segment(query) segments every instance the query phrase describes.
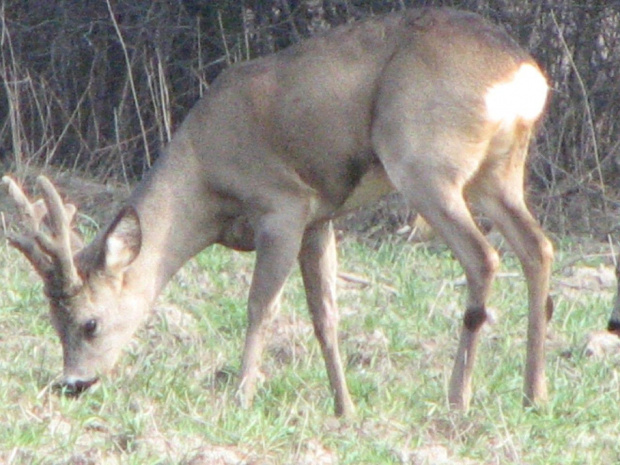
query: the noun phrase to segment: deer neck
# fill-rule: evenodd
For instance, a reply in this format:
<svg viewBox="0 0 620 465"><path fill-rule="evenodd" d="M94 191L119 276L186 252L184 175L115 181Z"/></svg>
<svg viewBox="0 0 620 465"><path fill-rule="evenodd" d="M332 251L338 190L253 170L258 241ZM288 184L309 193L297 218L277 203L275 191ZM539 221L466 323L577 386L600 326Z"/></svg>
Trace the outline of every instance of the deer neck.
<svg viewBox="0 0 620 465"><path fill-rule="evenodd" d="M195 159L191 156L175 157L175 147L171 146L167 154L163 154L130 197L129 202L136 210L140 219L142 234L142 244L140 254L128 270L128 278L135 282L141 293L152 304L168 281L190 258L215 241L218 232L212 229L215 223L209 220L209 204L205 187L199 175L201 171Z"/></svg>

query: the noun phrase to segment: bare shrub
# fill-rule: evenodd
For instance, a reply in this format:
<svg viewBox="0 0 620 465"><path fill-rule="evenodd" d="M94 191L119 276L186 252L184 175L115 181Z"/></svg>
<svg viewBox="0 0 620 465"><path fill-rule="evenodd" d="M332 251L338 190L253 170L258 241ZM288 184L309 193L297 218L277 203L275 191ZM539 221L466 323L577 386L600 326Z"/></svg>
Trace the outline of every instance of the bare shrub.
<svg viewBox="0 0 620 465"><path fill-rule="evenodd" d="M196 0L88 2L69 0L23 2L19 0L5 0L0 8L0 156L4 170L20 170L30 165L84 171L103 180L110 178L132 180L148 168L183 117L223 68L235 62L273 52L335 25L408 6L454 6L475 11L501 24L539 60L548 73L553 88L547 115L532 150L530 180L534 207L547 226L558 231L596 232L602 236L615 230L620 186L620 89L617 85L620 59L620 4L614 2L553 0L513 2L505 0L420 1L388 0L260 0L200 2Z"/></svg>

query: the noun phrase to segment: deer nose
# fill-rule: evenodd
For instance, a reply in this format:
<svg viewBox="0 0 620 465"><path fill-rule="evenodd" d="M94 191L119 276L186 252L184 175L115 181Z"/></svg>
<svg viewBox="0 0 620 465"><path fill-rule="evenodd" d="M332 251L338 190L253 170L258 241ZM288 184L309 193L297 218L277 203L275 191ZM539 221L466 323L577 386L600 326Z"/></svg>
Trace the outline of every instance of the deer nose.
<svg viewBox="0 0 620 465"><path fill-rule="evenodd" d="M92 386L98 382L98 378L85 379L74 378L70 377L65 379L58 383L55 387L64 395L70 397L77 397Z"/></svg>

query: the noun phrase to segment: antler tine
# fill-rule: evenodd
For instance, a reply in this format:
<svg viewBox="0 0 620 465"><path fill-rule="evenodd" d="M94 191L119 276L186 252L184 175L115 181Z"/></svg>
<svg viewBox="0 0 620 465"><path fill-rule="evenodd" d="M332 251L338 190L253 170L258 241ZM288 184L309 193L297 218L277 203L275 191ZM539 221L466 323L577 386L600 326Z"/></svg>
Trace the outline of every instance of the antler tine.
<svg viewBox="0 0 620 465"><path fill-rule="evenodd" d="M37 243L35 238L39 232L41 222L47 211L44 202L40 200L34 203L30 202L25 194L16 182L10 176L4 176L1 181L7 185L9 194L15 203L22 222L26 229L26 235L19 235L11 233L7 233L7 238L10 244L22 252L41 276L47 282L53 273L53 267L50 259L41 249Z"/></svg>
<svg viewBox="0 0 620 465"><path fill-rule="evenodd" d="M43 199L31 203L26 194L10 176L4 176L1 181L8 186L9 194L15 202L25 229L23 235L9 234L7 238L12 245L23 253L43 279L45 283L47 296L71 295L82 283L74 263L72 247L76 242L76 236L71 229L71 222L77 209L71 204L65 205L60 196L50 181L44 176L37 177L37 183L43 192ZM44 221L47 226L45 230L40 226Z"/></svg>
<svg viewBox="0 0 620 465"><path fill-rule="evenodd" d="M27 224L30 229L34 231L38 230L41 221L47 210L42 210L39 208L45 206L40 202L31 203L28 199L26 195L16 182L9 176L3 176L2 182L8 186L9 195L12 197L18 208L18 211L23 222Z"/></svg>
<svg viewBox="0 0 620 465"><path fill-rule="evenodd" d="M47 210L47 218L51 235L39 233L36 237L37 243L51 258L59 275L55 277L62 279L59 291L66 295L71 294L83 284L75 265L72 248L72 233L71 222L76 210L73 205L65 205L56 189L46 176L39 176L36 181L43 193L43 197ZM57 291L56 284L48 289L48 293Z"/></svg>

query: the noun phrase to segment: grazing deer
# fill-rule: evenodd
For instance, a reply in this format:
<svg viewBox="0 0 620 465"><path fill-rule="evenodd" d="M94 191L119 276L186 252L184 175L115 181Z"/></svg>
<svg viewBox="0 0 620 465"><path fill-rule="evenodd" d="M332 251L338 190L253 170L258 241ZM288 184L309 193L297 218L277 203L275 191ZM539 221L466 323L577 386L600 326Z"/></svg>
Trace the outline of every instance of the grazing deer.
<svg viewBox="0 0 620 465"><path fill-rule="evenodd" d="M615 259L615 272L617 283L617 291L614 299L614 303L613 307L612 312L609 319L607 328L608 332L613 333L620 337L620 254Z"/></svg>
<svg viewBox="0 0 620 465"><path fill-rule="evenodd" d="M499 257L472 220L471 204L495 222L522 263L529 293L529 316L524 402L537 403L546 400L544 342L552 306L548 293L553 248L524 203L524 168L531 132L544 107L548 86L536 63L501 30L473 14L446 9L422 9L396 13L339 27L274 55L229 67L213 84L205 98L195 105L162 155L109 226L82 249L70 226L76 208L63 202L51 183L44 177L37 179L44 199L32 204L11 177L3 178L25 221L25 234L11 236L10 242L24 253L44 280L52 321L63 345L64 371L62 382L68 392L78 393L95 383L100 375L109 370L167 282L188 259L215 242L240 251L256 250L256 262L249 294L249 318L238 391L243 406L253 401L268 323L284 283L297 259L300 265L315 332L321 346L338 416L353 413L338 345L336 293L336 248L331 219L397 189L443 238L465 269L468 297L455 364L449 386L449 401L454 408L467 409L471 395L471 379L480 329L487 318L485 307Z"/></svg>

